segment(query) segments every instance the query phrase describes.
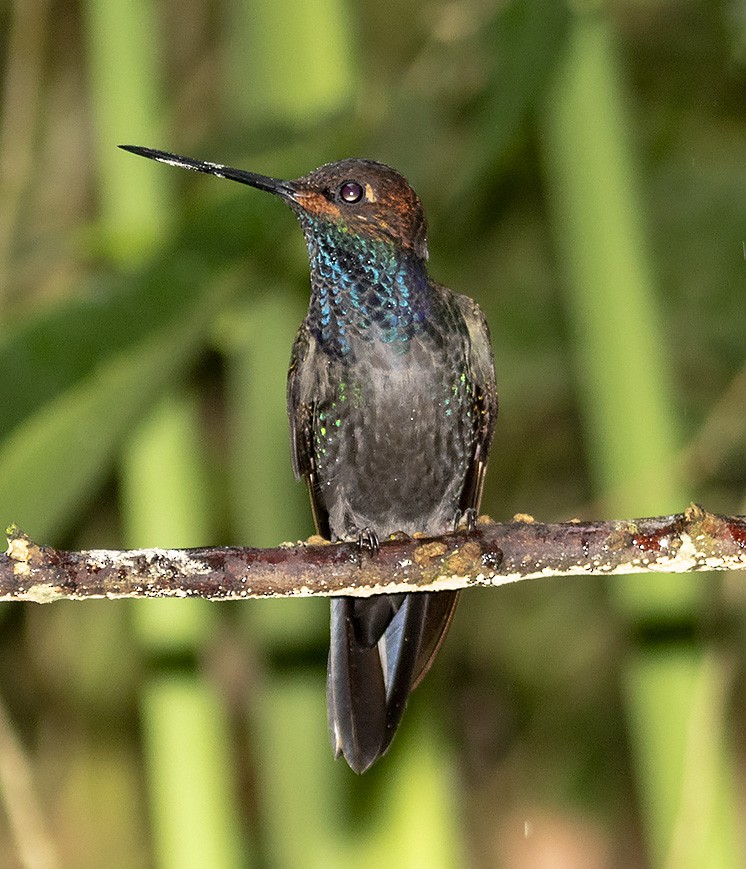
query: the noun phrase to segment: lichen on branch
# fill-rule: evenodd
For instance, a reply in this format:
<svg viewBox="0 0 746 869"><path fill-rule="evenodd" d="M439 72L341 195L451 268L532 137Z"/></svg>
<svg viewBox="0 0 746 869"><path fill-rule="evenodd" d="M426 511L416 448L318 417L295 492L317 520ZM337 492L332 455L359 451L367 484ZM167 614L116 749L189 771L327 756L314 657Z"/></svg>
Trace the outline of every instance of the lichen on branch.
<svg viewBox="0 0 746 869"><path fill-rule="evenodd" d="M503 524L482 516L474 532L459 531L432 539L396 535L383 543L375 556L359 549L356 543L328 543L317 538L273 548L213 547L190 549L92 550L71 553L36 543L14 526L8 529L8 551L0 557L0 601L21 600L45 603L60 599L194 597L214 600L302 596L367 595L417 591L438 591L479 586L495 586L536 578L582 574L603 576L634 573L681 573L705 570L746 569L746 517L715 515L693 504L682 513L645 519L542 524L525 515Z"/></svg>

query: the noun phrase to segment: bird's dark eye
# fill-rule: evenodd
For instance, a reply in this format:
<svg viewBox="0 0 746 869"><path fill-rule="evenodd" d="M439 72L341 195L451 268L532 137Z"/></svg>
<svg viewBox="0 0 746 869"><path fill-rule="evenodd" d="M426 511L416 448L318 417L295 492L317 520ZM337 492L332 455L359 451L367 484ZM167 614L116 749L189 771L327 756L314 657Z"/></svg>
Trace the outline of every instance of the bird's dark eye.
<svg viewBox="0 0 746 869"><path fill-rule="evenodd" d="M360 184L354 181L347 181L341 185L339 192L340 198L345 202L351 204L357 203L363 198L364 190Z"/></svg>

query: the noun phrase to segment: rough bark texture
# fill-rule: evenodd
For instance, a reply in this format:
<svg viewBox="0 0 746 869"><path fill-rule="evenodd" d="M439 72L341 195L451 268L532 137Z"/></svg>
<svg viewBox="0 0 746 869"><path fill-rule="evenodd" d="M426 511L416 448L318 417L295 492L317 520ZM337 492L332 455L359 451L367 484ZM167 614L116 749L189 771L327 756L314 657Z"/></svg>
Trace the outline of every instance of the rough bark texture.
<svg viewBox="0 0 746 869"><path fill-rule="evenodd" d="M352 543L328 544L315 537L306 542L267 549L228 547L181 550L150 549L122 551L99 550L67 552L36 544L15 527L8 530L8 552L0 557L0 600L47 602L62 599L170 597L197 597L214 600L261 597L359 595L405 591L427 591L498 585L534 578L579 574L592 575L746 569L746 517L714 515L693 504L684 513L639 520L542 524L523 516L510 523L495 523L483 516L474 532L449 534L438 538L398 538L382 542L380 553L373 558Z"/></svg>

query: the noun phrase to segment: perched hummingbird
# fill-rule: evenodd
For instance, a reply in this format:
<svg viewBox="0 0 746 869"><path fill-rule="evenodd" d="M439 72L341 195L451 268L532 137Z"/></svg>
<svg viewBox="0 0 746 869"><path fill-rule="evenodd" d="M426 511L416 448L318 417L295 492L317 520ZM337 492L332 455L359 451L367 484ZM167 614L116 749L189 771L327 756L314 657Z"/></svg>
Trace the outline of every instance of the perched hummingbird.
<svg viewBox="0 0 746 869"><path fill-rule="evenodd" d="M355 539L375 555L379 541L394 533L441 535L462 522L474 526L481 497L497 407L493 357L486 319L475 302L436 283L428 276L426 224L421 202L406 180L390 167L367 159L347 159L323 166L292 182L146 148L122 145L125 150L171 165L227 178L280 196L296 214L304 233L310 262L311 292L309 308L293 345L288 377L287 400L295 475L306 479L318 534L332 541ZM453 616L459 592L442 592L332 598L327 692L330 735L336 755L343 754L353 771L362 773L387 750L400 722L408 696L430 667Z"/></svg>

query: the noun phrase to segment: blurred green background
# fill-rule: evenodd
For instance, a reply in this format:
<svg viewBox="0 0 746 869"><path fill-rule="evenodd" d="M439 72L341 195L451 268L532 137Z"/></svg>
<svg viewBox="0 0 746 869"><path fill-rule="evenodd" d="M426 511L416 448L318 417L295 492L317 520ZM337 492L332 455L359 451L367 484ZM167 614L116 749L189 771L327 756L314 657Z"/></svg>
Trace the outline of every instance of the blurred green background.
<svg viewBox="0 0 746 869"><path fill-rule="evenodd" d="M147 145L288 178L344 156L368 156L397 166L420 193L429 219L432 274L482 304L492 327L501 407L483 510L500 520L525 512L542 519L629 517L681 510L694 498L716 512L743 512L746 481L746 7L741 0L619 0L615 3L463 0L230 0L12 1L0 6L2 77L0 142L0 523L16 522L39 541L72 548L225 544L271 545L312 532L304 488L292 480L284 405L285 376L292 338L307 303L308 275L302 236L289 210L257 191L158 165L117 150L117 143ZM627 581L575 578L466 594L438 663L414 697L391 752L361 779L332 759L325 723L326 602L318 601L227 604L181 601L3 606L0 621L0 865L11 867L648 867L742 866L745 595L742 575L639 578Z"/></svg>

